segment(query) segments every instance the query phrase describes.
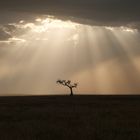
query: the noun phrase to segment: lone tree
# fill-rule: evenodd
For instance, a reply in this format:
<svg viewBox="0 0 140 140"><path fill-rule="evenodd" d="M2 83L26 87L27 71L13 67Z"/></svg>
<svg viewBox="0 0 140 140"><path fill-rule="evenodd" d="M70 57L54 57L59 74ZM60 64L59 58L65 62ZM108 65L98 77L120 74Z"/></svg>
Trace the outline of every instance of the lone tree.
<svg viewBox="0 0 140 140"><path fill-rule="evenodd" d="M64 86L67 86L70 90L70 96L73 96L73 88L76 88L78 84L77 83L73 83L73 85L70 80L58 80L55 82Z"/></svg>

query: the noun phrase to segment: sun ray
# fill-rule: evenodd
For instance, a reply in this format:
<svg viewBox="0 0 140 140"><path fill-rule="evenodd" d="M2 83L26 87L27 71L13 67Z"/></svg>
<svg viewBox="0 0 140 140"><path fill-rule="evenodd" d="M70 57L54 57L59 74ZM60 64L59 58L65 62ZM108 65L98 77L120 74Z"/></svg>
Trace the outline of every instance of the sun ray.
<svg viewBox="0 0 140 140"><path fill-rule="evenodd" d="M134 92L137 93L140 91L139 84L140 80L139 76L140 70L139 60L140 52L139 45L140 43L139 38L140 34L137 30L126 27L116 27L94 26L86 25L64 20L58 19L55 17L46 16L48 17L38 17L34 19L34 22L28 22L21 20L17 23L11 23L10 26L14 27L14 32L8 32L12 35L7 41L0 41L0 43L7 44L11 47L0 47L2 54L0 63L1 67L0 78L0 83L1 92L20 93L21 91L25 94L31 93L34 94L64 93L67 91L57 88L54 84L57 78L67 79L71 79L80 83L77 93L85 93L108 94L118 94Z"/></svg>

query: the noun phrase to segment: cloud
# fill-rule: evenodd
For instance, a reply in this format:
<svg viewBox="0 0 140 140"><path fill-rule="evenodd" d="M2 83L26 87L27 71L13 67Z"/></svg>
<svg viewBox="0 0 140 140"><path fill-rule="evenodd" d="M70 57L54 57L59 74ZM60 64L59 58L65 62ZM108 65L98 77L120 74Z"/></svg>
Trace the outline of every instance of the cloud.
<svg viewBox="0 0 140 140"><path fill-rule="evenodd" d="M10 23L4 24L2 25L1 23L0 28L0 45L3 46L4 46L5 42L6 44L17 42L25 42L25 39L21 37L24 35L34 27L32 27L30 26L34 23L25 23L23 24L20 20L19 23Z"/></svg>
<svg viewBox="0 0 140 140"><path fill-rule="evenodd" d="M11 35L8 31L7 33L4 27L0 27L0 41L4 41L8 40L11 36Z"/></svg>
<svg viewBox="0 0 140 140"><path fill-rule="evenodd" d="M139 0L87 0L58 0L53 0L49 1L43 0L26 0L22 1L16 0L8 1L10 0L1 0L1 4L0 7L3 11L7 11L7 9L10 11L14 11L16 16L12 17L3 14L1 17L5 17L4 20L9 20L9 19L17 21L15 20L23 18L30 20L32 19L32 15L35 14L50 14L59 16L63 16L66 18L70 18L73 20L87 24L91 24L101 26L128 26L132 28L140 28L140 18L139 14L140 4ZM19 15L20 11L24 15L20 16ZM31 15L29 16L28 11Z"/></svg>

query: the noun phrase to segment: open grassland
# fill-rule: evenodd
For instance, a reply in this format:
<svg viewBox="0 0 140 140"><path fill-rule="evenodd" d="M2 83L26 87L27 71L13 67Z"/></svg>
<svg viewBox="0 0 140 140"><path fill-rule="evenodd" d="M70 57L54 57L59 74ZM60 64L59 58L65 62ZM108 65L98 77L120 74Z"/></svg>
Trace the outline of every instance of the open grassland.
<svg viewBox="0 0 140 140"><path fill-rule="evenodd" d="M0 97L0 140L140 140L140 96L72 96L74 97L66 96L28 96L24 97Z"/></svg>

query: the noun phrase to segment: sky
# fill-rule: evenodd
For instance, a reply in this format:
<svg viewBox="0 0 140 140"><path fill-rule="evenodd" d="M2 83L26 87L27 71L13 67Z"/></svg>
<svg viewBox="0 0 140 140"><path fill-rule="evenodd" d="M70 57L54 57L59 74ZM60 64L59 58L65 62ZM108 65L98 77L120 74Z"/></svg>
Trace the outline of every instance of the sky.
<svg viewBox="0 0 140 140"><path fill-rule="evenodd" d="M112 95L121 94L140 94L140 32L140 18L139 14L140 4L139 0L67 0L6 0L1 0L0 5L0 84L0 95L4 96L11 95L37 95L68 94L70 90L65 87L56 84L57 79L63 79L70 80L78 83L78 88L74 90L76 94L114 94Z"/></svg>

